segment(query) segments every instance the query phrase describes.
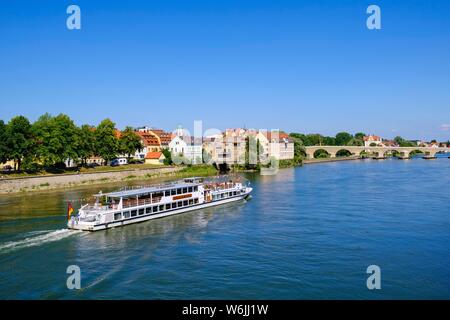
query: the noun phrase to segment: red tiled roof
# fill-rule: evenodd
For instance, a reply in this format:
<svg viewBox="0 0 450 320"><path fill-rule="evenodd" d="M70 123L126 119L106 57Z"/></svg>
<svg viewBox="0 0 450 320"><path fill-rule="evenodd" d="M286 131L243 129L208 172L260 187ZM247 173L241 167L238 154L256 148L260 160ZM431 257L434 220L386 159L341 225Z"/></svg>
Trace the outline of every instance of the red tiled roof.
<svg viewBox="0 0 450 320"><path fill-rule="evenodd" d="M143 141L144 146L160 146L160 143L158 137L151 133L147 132L135 132L141 137L142 143Z"/></svg>
<svg viewBox="0 0 450 320"><path fill-rule="evenodd" d="M290 140L289 137L289 135L284 132L270 131L266 132L262 132L263 134L269 141L276 140L278 139L279 142L285 140Z"/></svg>
<svg viewBox="0 0 450 320"><path fill-rule="evenodd" d="M381 138L378 136L374 135L370 135L368 136L364 136L363 139L365 141L370 141L368 140L377 141L381 141Z"/></svg>
<svg viewBox="0 0 450 320"><path fill-rule="evenodd" d="M172 139L172 134L161 129L151 129L151 133L152 132L160 138L161 144L162 145L168 145Z"/></svg>
<svg viewBox="0 0 450 320"><path fill-rule="evenodd" d="M160 158L162 154L162 152L148 152L145 157L147 159L160 159Z"/></svg>

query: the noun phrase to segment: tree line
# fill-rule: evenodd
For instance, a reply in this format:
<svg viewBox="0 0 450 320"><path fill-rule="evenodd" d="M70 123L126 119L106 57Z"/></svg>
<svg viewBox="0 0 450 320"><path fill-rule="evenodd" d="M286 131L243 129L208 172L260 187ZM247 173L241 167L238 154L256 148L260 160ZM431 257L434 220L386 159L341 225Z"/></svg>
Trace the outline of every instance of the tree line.
<svg viewBox="0 0 450 320"><path fill-rule="evenodd" d="M311 134L291 133L289 136L303 145L308 146L324 145L331 146L364 146L364 139L365 133L361 132L356 133L353 135L347 132L340 132L333 136L325 136L318 134ZM413 147L418 146L416 142L405 139L399 136L397 136L393 139L397 145L401 147ZM450 141L445 144L450 146ZM436 142L436 140L432 140L431 142Z"/></svg>
<svg viewBox="0 0 450 320"><path fill-rule="evenodd" d="M86 164L86 160L91 157L96 156L103 158L106 163L120 155L126 155L130 157L138 150L143 148L140 137L134 131L133 127L127 127L122 131L117 130L114 122L109 119L103 120L96 126L86 124L78 127L70 117L64 114L53 116L47 113L38 118L33 124L25 116L16 116L7 123L0 119L0 164L9 161L14 161L14 170L36 170L40 167L55 167L62 166L68 159L80 164Z"/></svg>

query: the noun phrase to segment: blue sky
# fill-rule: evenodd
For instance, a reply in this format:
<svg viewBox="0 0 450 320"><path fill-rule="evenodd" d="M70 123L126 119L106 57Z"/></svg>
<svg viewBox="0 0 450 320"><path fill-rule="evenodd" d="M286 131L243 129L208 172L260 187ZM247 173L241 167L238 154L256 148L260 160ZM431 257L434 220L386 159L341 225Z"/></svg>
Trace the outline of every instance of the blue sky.
<svg viewBox="0 0 450 320"><path fill-rule="evenodd" d="M270 129L279 128L291 132L316 132L332 135L339 131L375 133L387 137L399 135L412 139L417 138L447 140L450 136L450 1L380 1L320 0L296 1L236 0L218 1L183 0L115 1L83 0L43 0L37 1L5 0L1 2L0 19L0 119L7 121L14 115L22 114L34 121L42 113L67 113L79 124L96 124L105 117L113 119L119 127L149 125L171 130L180 124L191 129L194 120L202 120L204 128L248 127ZM371 4L380 5L382 13L382 30L372 31L366 28L366 7ZM71 4L80 5L82 17L82 30L69 31L66 27L66 7Z"/></svg>

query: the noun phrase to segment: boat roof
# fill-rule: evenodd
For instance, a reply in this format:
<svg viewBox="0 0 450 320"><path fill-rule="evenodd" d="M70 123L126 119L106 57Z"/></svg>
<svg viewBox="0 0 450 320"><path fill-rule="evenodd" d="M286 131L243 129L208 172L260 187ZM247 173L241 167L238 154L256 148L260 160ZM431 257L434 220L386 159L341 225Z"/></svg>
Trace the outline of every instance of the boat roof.
<svg viewBox="0 0 450 320"><path fill-rule="evenodd" d="M197 186L203 184L199 182L187 182L181 181L183 182L177 182L169 184L153 186L144 186L132 187L128 189L107 193L99 193L93 196L97 197L108 196L106 197L115 198L128 197L155 192L169 190L177 188ZM191 179L193 178L188 178Z"/></svg>

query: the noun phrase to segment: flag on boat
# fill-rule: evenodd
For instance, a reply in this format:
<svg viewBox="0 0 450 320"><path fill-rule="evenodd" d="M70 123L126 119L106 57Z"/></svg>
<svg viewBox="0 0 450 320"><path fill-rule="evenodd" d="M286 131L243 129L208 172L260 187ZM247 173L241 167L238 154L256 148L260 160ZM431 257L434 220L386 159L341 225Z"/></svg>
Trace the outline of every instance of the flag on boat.
<svg viewBox="0 0 450 320"><path fill-rule="evenodd" d="M71 202L68 203L68 208L67 212L68 216L68 220L70 220L71 214L72 214L74 210Z"/></svg>

